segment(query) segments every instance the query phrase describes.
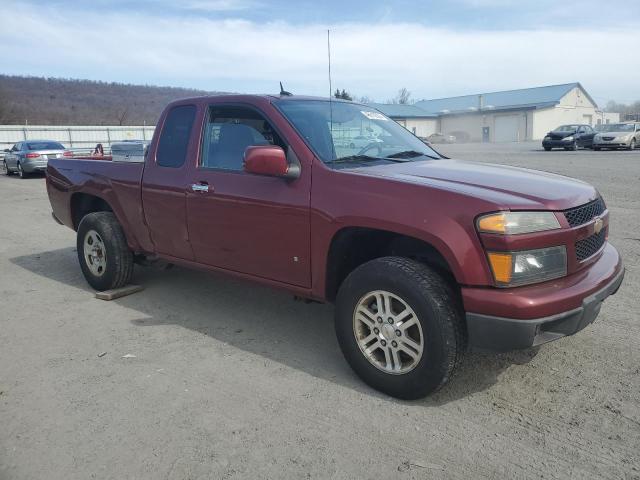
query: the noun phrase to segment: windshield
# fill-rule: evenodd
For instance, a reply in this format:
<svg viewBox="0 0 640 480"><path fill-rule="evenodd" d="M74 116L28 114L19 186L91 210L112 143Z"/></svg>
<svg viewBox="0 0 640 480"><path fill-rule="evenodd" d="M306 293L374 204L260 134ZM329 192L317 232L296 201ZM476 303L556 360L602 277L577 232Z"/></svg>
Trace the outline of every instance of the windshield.
<svg viewBox="0 0 640 480"><path fill-rule="evenodd" d="M54 142L49 142L44 141L40 142L31 142L27 143L27 150L64 150L64 147L60 143Z"/></svg>
<svg viewBox="0 0 640 480"><path fill-rule="evenodd" d="M578 129L578 126L576 125L562 125L555 130L558 132L572 132Z"/></svg>
<svg viewBox="0 0 640 480"><path fill-rule="evenodd" d="M440 155L404 128L375 109L360 104L343 102L331 102L324 100L280 100L275 104L306 141L322 161L329 164L355 163L378 164L405 161L424 160L428 158L441 159Z"/></svg>
<svg viewBox="0 0 640 480"><path fill-rule="evenodd" d="M604 132L634 132L634 124L604 124L599 131Z"/></svg>

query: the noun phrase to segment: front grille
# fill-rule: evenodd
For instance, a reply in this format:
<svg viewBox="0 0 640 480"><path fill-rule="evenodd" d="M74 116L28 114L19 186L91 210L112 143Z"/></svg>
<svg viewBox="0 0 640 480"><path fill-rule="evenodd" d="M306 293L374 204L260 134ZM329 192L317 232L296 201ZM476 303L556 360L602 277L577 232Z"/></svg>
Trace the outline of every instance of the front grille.
<svg viewBox="0 0 640 480"><path fill-rule="evenodd" d="M606 141L610 141L614 140L615 137L602 137L602 139Z"/></svg>
<svg viewBox="0 0 640 480"><path fill-rule="evenodd" d="M606 238L606 229L602 229L600 232L592 235L575 243L576 257L579 262L580 262L592 256L602 247L605 242Z"/></svg>
<svg viewBox="0 0 640 480"><path fill-rule="evenodd" d="M572 228L587 223L604 212L606 207L603 200L600 196L598 199L584 205L566 210L563 212L567 221Z"/></svg>

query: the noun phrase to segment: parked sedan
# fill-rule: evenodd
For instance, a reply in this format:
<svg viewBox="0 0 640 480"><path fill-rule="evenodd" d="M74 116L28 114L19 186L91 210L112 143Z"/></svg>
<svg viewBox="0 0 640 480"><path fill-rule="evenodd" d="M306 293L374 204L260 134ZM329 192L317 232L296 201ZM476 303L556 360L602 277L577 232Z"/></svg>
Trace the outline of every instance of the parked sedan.
<svg viewBox="0 0 640 480"><path fill-rule="evenodd" d="M444 144L456 143L456 136L449 134L438 133L434 133L427 137L427 141L431 143Z"/></svg>
<svg viewBox="0 0 640 480"><path fill-rule="evenodd" d="M349 148L354 149L356 148L361 149L368 146L372 144L381 143L384 141L376 137L370 136L364 136L360 135L352 138L349 143Z"/></svg>
<svg viewBox="0 0 640 480"><path fill-rule="evenodd" d="M631 150L635 149L640 143L640 123L634 122L629 123L607 124L602 125L600 131L595 135L593 145L594 150L599 150L602 148L623 148Z"/></svg>
<svg viewBox="0 0 640 480"><path fill-rule="evenodd" d="M571 124L561 126L548 133L544 138L542 144L544 150L549 151L553 148L563 148L566 150L576 150L580 147L589 148L593 147L593 140L596 133L590 125L582 124Z"/></svg>
<svg viewBox="0 0 640 480"><path fill-rule="evenodd" d="M72 157L72 152L66 150L64 146L58 142L47 140L28 140L30 141L19 142L13 145L12 149L6 149L3 161L3 167L5 175L10 175L17 172L21 178L26 178L29 174L39 172L44 172L47 166L48 160L53 158L68 157Z"/></svg>

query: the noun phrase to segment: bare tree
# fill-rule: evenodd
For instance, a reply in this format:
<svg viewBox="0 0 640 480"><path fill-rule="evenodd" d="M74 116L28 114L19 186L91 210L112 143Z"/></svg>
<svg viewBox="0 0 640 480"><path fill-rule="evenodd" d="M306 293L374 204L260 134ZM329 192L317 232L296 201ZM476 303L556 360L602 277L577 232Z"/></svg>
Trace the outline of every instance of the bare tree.
<svg viewBox="0 0 640 480"><path fill-rule="evenodd" d="M122 113L118 115L118 125L122 126L125 119L128 113L128 107L126 107Z"/></svg>
<svg viewBox="0 0 640 480"><path fill-rule="evenodd" d="M7 98L3 91L1 89L0 92L0 123L4 123L5 121L8 116L9 108Z"/></svg>
<svg viewBox="0 0 640 480"><path fill-rule="evenodd" d="M411 104L415 102L411 98L411 93L406 87L402 87L398 92L396 96L388 101L388 103L395 104Z"/></svg>

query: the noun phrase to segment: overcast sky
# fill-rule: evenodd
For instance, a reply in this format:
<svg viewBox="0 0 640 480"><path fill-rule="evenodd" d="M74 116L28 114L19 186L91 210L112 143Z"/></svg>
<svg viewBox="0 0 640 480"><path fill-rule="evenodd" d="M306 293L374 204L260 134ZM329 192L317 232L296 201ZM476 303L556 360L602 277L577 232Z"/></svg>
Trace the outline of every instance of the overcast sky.
<svg viewBox="0 0 640 480"><path fill-rule="evenodd" d="M1 0L0 73L91 79L130 83L192 87L209 90L261 93L277 92L280 80L287 90L301 94L324 95L328 94L326 29L331 29L333 86L380 101L393 97L398 89L406 86L416 99L440 97L580 81L602 107L610 98L624 103L640 99L640 0L525 1L489 0L410 1L386 2L374 0L301 0L296 2L249 0L159 0L25 1Z"/></svg>

